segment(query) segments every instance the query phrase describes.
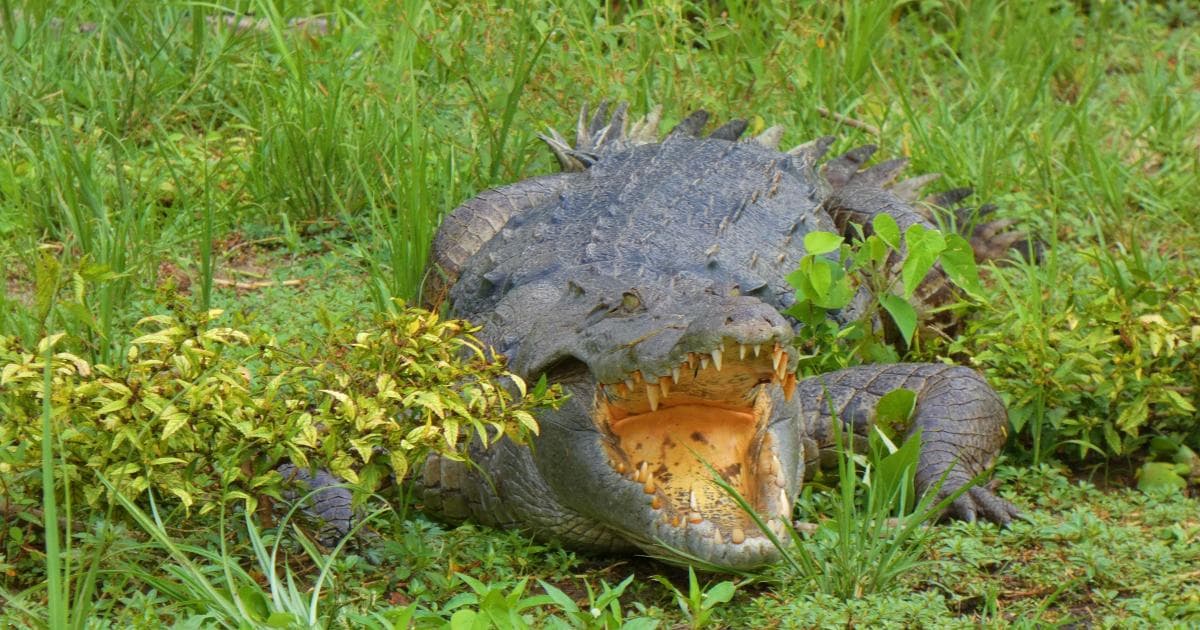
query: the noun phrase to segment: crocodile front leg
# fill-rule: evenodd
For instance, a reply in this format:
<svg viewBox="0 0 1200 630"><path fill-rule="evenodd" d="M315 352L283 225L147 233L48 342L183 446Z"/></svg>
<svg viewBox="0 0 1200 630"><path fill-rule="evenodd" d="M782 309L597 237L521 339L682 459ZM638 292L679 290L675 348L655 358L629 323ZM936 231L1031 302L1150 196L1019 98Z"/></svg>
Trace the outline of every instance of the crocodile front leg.
<svg viewBox="0 0 1200 630"><path fill-rule="evenodd" d="M810 441L805 450L817 450L835 445L834 418L841 419L845 428L865 437L874 423L876 405L884 395L898 388L906 388L916 393L916 403L909 432L921 431L922 446L915 480L919 492L927 491L945 474L946 478L939 495L948 495L991 467L1007 435L1007 413L1000 399L979 374L969 368L939 364L893 364L855 367L807 379L799 384L798 398ZM969 521L981 518L1004 525L1018 515L1018 509L983 486L974 486L957 498L948 509L951 516ZM819 465L817 453L806 453L807 465Z"/></svg>

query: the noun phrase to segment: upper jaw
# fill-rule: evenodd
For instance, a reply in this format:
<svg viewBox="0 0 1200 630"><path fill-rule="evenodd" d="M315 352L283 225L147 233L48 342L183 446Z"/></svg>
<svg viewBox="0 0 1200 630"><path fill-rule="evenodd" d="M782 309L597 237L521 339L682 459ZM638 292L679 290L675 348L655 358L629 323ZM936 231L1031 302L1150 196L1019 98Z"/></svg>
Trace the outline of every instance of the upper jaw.
<svg viewBox="0 0 1200 630"><path fill-rule="evenodd" d="M692 351L680 351L653 366L637 367L626 372L618 372L615 378L598 381L598 392L611 404L616 404L630 413L643 413L657 410L660 405L670 404L672 389L680 386L694 394L700 393L703 400L737 406L751 403L752 389L759 385L774 385L781 388L786 400L790 400L796 385L795 370L798 359L788 351L788 342L775 337L746 341L724 337L707 346L702 346ZM704 387L703 392L691 392L697 386ZM682 400L675 397L676 405Z"/></svg>

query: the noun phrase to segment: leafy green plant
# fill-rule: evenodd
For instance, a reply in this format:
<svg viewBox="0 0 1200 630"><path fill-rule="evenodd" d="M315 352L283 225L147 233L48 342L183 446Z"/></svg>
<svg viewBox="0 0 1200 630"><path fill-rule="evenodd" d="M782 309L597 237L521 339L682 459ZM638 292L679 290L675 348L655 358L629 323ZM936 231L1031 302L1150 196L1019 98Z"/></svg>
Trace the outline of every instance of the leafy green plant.
<svg viewBox="0 0 1200 630"><path fill-rule="evenodd" d="M688 566L688 593L684 593L666 578L657 575L655 579L665 586L673 595L690 628L697 629L707 627L717 607L727 603L732 599L737 589L737 585L731 581L725 580L712 585L701 588L699 584L693 567Z"/></svg>
<svg viewBox="0 0 1200 630"><path fill-rule="evenodd" d="M627 617L620 600L628 586L632 583L636 576L630 575L615 586L611 586L602 579L599 592L588 582L584 582L587 593L588 603L586 609L582 608L560 589L542 580L539 583L548 596L567 617L567 624L555 618L548 620L549 624L561 627L580 628L601 628L607 630L651 630L658 626L658 620L644 616Z"/></svg>
<svg viewBox="0 0 1200 630"><path fill-rule="evenodd" d="M0 338L0 411L0 469L7 480L7 511L36 505L36 489L97 509L114 499L107 482L134 500L150 489L204 515L229 500L242 500L252 512L260 498L278 496L283 481L274 468L287 460L302 466L321 464L359 488L360 495L375 491L389 474L400 480L430 451L461 460L466 439L490 441L503 435L521 441L538 429L529 410L559 400L558 388L541 385L531 390L487 355L467 324L413 308L381 317L373 329L337 329L317 348L293 352L273 344L270 338L214 325L219 312L211 310L184 321L167 315L145 318L123 366L93 365L70 353L53 351L65 339L61 333L44 339L35 355L10 338ZM37 475L37 452L50 453L54 444L54 459L42 462L42 476L55 482L44 486Z"/></svg>
<svg viewBox="0 0 1200 630"><path fill-rule="evenodd" d="M913 295L937 264L948 278L969 295L983 295L971 245L958 234L946 234L914 224L902 236L896 221L884 213L873 218L870 234L851 246L839 235L817 231L805 235L806 254L787 279L795 291L795 302L786 312L804 324L796 341L806 353L800 364L804 372L822 372L866 361L894 361L898 358L883 335L876 331L876 323L885 312L904 345L912 345L920 338L916 334L921 315L917 308L926 309ZM860 310L853 322L843 325L830 319L827 312L849 307L861 289L869 292L869 307ZM901 260L899 274L891 270Z"/></svg>
<svg viewBox="0 0 1200 630"><path fill-rule="evenodd" d="M457 577L460 581L470 587L471 591L454 596L442 609L444 613L450 613L449 626L456 629L483 628L529 628L532 624L523 615L526 610L552 603L553 599L546 595L523 596L528 582L527 578L520 580L510 588L505 583L486 583L467 575L459 573Z"/></svg>
<svg viewBox="0 0 1200 630"><path fill-rule="evenodd" d="M1001 298L971 321L965 334L950 346L950 350L967 354L1004 396L1014 433L1030 445L1035 461L1058 452L1074 457L1128 455L1143 447L1156 435L1167 436L1194 449L1200 447L1200 432L1195 423L1194 391L1200 380L1196 359L1200 344L1200 328L1194 315L1200 308L1200 284L1194 276L1176 276L1170 260L1152 251L1122 253L1090 248L1080 256L1066 256L1046 267L1019 265L995 270L992 275L1001 291Z"/></svg>

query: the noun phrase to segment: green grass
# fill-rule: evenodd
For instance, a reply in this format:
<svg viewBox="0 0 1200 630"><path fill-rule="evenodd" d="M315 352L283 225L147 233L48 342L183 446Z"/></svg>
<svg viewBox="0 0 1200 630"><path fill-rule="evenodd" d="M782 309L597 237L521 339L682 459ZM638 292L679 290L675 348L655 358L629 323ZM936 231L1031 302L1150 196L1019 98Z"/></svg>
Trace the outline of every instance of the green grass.
<svg viewBox="0 0 1200 630"><path fill-rule="evenodd" d="M0 0L0 266L0 333L33 342L48 331L65 330L72 350L92 362L119 362L138 318L165 309L160 288L173 283L194 306L225 308L232 324L251 320L285 340L389 308L392 298L419 299L429 241L442 214L485 187L555 170L534 137L548 125L568 132L580 104L626 99L637 112L662 103L666 127L700 106L722 119L747 115L755 128L782 123L787 146L833 132L837 150L872 142L887 156L909 155L913 172L941 171L943 187L969 185L1047 243L1044 263L988 272L987 297L961 341L921 351L977 360L1014 411L1014 437L1001 471L1004 491L1032 517L1006 531L973 524L934 528L928 564L898 578L901 588L845 601L787 581L741 586L730 603L711 608L713 622L731 625L1031 625L1078 621L1100 625L1186 625L1200 619L1200 526L1194 490L1149 496L1125 487L1156 433L1200 448L1200 431L1188 406L1200 381L1192 296L1200 286L1196 200L1200 195L1200 16L1183 2L942 1L817 4L782 2L523 2L508 6L426 1L245 2L219 6L267 18L258 31L207 27L218 6L180 1L75 2L67 9ZM336 557L337 585L324 593L334 625L415 615L433 625L458 610L510 602L534 622L552 614L583 623L562 602L528 601L542 578L584 608L603 596L606 620L646 617L677 624L703 600L684 575L648 561L580 558L509 533L436 526L392 516L382 518L385 542ZM167 558L143 530L114 543L104 515L67 513L73 525L57 544L18 516L0 512L0 583L6 593L28 591L0 612L0 622L37 625L92 616L120 624L155 625L181 619L187 607L143 580L106 573L90 590L88 574L131 563L151 571ZM165 525L178 544L255 563L251 533L233 528L223 537L179 527L167 516ZM289 31L286 19L321 14L332 21L324 36ZM313 578L315 562L296 548L291 569ZM867 123L879 135L820 113L818 108ZM814 494L811 509L834 514L830 500ZM681 589L673 592L650 578L664 573Z"/></svg>

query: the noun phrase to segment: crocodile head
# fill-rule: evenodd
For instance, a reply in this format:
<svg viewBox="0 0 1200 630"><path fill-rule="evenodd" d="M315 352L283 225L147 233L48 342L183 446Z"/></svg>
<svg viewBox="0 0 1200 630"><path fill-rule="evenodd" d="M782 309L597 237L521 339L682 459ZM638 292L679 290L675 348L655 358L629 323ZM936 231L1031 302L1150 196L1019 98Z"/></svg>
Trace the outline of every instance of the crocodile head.
<svg viewBox="0 0 1200 630"><path fill-rule="evenodd" d="M753 295L741 295L736 288L682 275L633 285L615 278L593 277L573 285L547 318L538 318L513 357L515 366L531 376L542 374L566 387L572 397L562 408L539 415L541 431L531 455L553 494L542 499L557 503L650 554L679 561L696 560L736 569L770 562L778 554L764 534L728 494L714 483L714 474L724 478L779 533L790 514L802 467L798 410L793 400L795 358L788 353L793 330L777 310Z"/></svg>

